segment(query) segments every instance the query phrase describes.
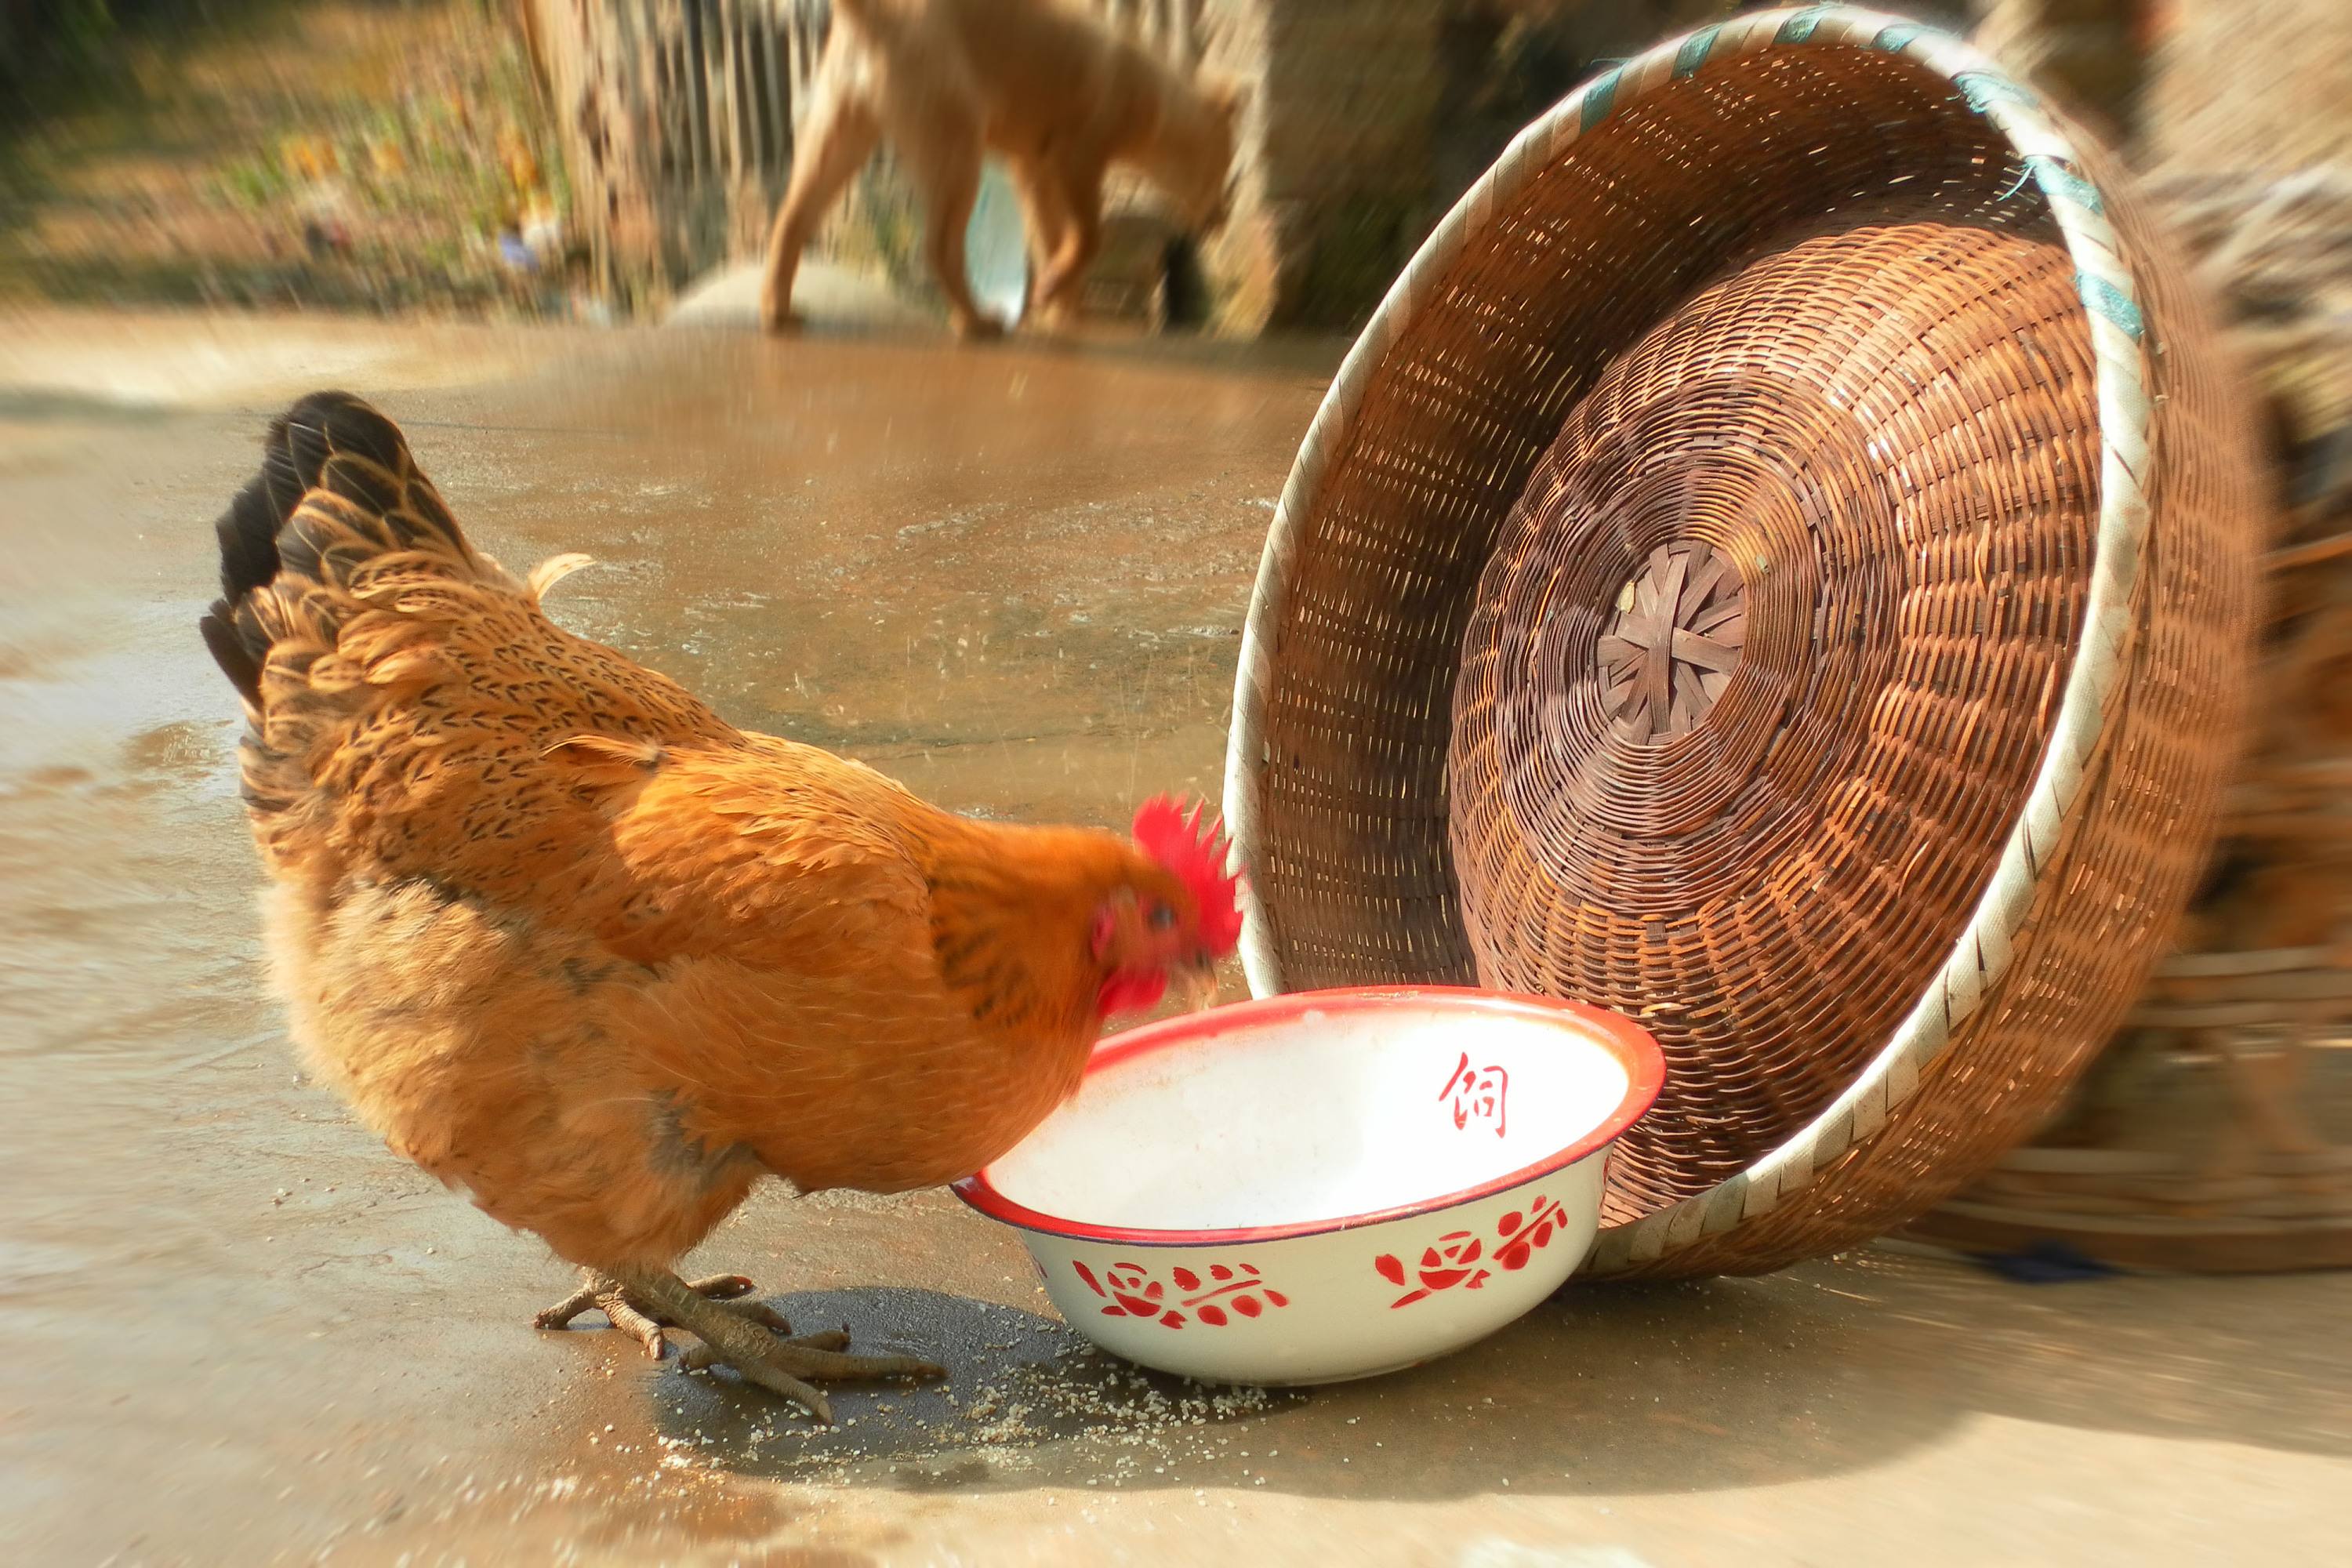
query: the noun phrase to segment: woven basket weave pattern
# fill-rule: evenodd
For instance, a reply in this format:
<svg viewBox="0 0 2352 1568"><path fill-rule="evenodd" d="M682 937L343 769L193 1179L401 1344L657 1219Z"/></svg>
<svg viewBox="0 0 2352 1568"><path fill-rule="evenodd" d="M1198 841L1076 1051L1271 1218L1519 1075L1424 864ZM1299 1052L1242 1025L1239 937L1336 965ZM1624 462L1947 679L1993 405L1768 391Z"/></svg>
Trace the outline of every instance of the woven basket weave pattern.
<svg viewBox="0 0 2352 1568"><path fill-rule="evenodd" d="M1670 1053L1667 1098L1623 1142L1610 1217L1629 1217L1713 1187L1796 1132L1871 1058L1952 948L2032 777L2084 606L2095 510L2091 346L2062 247L1998 231L1913 221L1843 231L1779 250L1696 296L1617 362L1580 402L1503 530L1480 586L1454 700L1451 838L1482 984L1584 998L1643 1018ZM1747 579L1739 662L1695 732L1661 743L1624 730L1593 676L1605 608L1659 544L1705 538ZM1685 664L1671 679L1694 689L1702 677Z"/></svg>
<svg viewBox="0 0 2352 1568"><path fill-rule="evenodd" d="M1804 1195L1731 1235L1709 1237L1652 1266L1651 1272L1740 1271L1751 1258L1799 1258L1877 1234L1927 1209L1986 1170L2053 1110L2135 1003L2206 858L2220 796L2242 732L2253 588L2252 551L2267 513L2247 399L2202 300L2188 289L2164 241L2095 153L2083 154L2130 254L2152 344L2148 386L2159 413L2148 500L2157 518L2132 605L2133 675L2118 698L2084 812L2069 823L2027 919L2034 947L1969 1024L1964 1048L1946 1051L1882 1134L1822 1168Z"/></svg>
<svg viewBox="0 0 2352 1568"><path fill-rule="evenodd" d="M1890 18L1823 6L1744 19L1641 57L1532 127L1431 239L1353 352L1304 447L1268 543L1238 685L1227 802L1257 884L1247 952L1257 988L1469 980L1581 995L1643 1016L1670 1052L1669 1094L1617 1161L1596 1270L1670 1273L1760 1270L1874 1235L1935 1203L2042 1118L2129 1003L2199 865L2242 700L2257 472L2250 434L2200 310L2094 152L1959 46Z"/></svg>
<svg viewBox="0 0 2352 1568"><path fill-rule="evenodd" d="M1601 144L1580 142L1578 160L1541 173L1513 210L1497 215L1373 374L1329 485L1299 528L1280 646L1281 695L1265 712L1265 787L1252 868L1288 988L1356 983L1373 973L1401 982L1469 983L1476 972L1454 895L1444 783L1455 660L1493 536L1569 409L1605 363L1736 253L1837 205L1884 197L1892 180L1930 195L1948 218L2030 226L2047 216L2011 148L1983 121L1953 126L1937 110L1951 89L1933 78L1858 68L1831 51L1797 51L1746 58L1613 120ZM1824 157L1822 143L1842 120L1858 136L1910 127L1907 158L1863 142ZM1740 182L1718 185L1707 174L1731 145L1742 146ZM1755 105L1767 100L1805 108L1759 124Z"/></svg>

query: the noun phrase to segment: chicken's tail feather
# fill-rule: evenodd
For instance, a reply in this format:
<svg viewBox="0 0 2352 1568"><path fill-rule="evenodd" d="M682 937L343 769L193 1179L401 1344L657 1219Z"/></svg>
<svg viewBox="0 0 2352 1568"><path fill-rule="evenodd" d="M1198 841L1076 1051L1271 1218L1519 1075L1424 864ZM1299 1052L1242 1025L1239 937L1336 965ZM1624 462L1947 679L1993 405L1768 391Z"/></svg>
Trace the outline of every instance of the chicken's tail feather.
<svg viewBox="0 0 2352 1568"><path fill-rule="evenodd" d="M361 399L331 390L304 396L271 423L264 446L263 465L216 523L223 590L199 625L214 659L248 703L258 709L272 648L287 639L289 614L298 605L305 618L331 620L376 578L478 580L499 569L474 550L414 460L397 426ZM307 627L331 647L333 626ZM305 584L330 589L325 595L303 594Z"/></svg>

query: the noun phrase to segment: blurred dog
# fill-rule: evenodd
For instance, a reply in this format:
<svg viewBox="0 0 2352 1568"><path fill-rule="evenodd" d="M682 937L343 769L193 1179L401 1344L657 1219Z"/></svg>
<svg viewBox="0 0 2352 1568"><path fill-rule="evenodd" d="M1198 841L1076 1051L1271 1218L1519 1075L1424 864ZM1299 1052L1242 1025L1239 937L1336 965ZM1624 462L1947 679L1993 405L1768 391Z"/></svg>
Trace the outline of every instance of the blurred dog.
<svg viewBox="0 0 2352 1568"><path fill-rule="evenodd" d="M787 189L770 237L761 302L761 322L772 331L797 325L791 297L800 257L822 219L882 140L888 139L913 178L926 210L928 261L949 303L954 330L962 337L997 336L1004 326L975 305L967 279L964 240L986 150L1005 157L1023 201L1031 260L1028 310L1051 324L1067 318L1099 240L1104 175L1113 163L1133 165L1164 192L1195 233L1211 232L1223 221L1244 89L1216 77L1189 79L1091 17L1051 0L835 0L832 30L814 76Z"/></svg>

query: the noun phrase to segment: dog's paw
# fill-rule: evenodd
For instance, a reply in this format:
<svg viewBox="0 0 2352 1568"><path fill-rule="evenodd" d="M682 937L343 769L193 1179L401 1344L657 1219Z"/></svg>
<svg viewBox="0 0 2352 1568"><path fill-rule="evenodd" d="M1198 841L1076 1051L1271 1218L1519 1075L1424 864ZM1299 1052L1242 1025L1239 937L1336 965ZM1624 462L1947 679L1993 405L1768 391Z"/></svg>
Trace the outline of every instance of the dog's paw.
<svg viewBox="0 0 2352 1568"><path fill-rule="evenodd" d="M966 342L992 342L1003 338L1007 330L1005 323L996 316L985 313L977 313L969 315L956 314L950 323L957 337Z"/></svg>
<svg viewBox="0 0 2352 1568"><path fill-rule="evenodd" d="M1036 310L1024 324L1040 335L1059 337L1075 336L1081 323L1077 311L1066 301L1056 300Z"/></svg>
<svg viewBox="0 0 2352 1568"><path fill-rule="evenodd" d="M805 324L805 318L792 309L787 301L763 296L759 305L759 321L762 331L771 335L793 335L801 331Z"/></svg>

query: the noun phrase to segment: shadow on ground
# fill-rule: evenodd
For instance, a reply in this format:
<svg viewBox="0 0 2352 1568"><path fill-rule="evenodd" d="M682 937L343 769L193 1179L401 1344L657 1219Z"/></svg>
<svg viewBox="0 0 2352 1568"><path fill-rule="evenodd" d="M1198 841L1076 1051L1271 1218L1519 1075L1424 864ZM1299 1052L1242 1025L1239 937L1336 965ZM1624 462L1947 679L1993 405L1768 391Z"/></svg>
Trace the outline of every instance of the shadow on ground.
<svg viewBox="0 0 2352 1568"><path fill-rule="evenodd" d="M1491 1492L1675 1493L1771 1484L1886 1465L1977 1415L2340 1456L2352 1455L2352 1383L2339 1367L2265 1355L2258 1315L2200 1310L2200 1281L2125 1279L2044 1289L2007 1284L1955 1263L1874 1250L1763 1279L1570 1289L1493 1340L1439 1363L1370 1383L1297 1391L1216 1389L1125 1366L1046 1316L925 1290L874 1289L783 1296L778 1302L802 1329L842 1323L865 1345L918 1346L951 1365L949 1384L845 1389L835 1401L839 1425L818 1429L726 1376L666 1378L653 1385L663 1437L723 1468L758 1479L845 1480L919 1492L948 1489L1267 1487L1307 1496L1432 1501ZM2283 1311L2298 1287L2274 1280Z"/></svg>

